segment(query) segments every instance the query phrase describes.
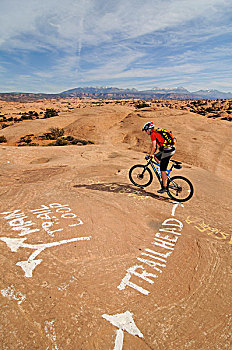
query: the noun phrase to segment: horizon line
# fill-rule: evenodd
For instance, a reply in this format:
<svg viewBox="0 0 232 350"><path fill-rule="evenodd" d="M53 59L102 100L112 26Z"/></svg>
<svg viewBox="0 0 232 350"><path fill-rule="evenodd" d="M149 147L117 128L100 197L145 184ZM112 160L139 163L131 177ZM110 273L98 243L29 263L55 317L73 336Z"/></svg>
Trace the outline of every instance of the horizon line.
<svg viewBox="0 0 232 350"><path fill-rule="evenodd" d="M58 92L41 92L43 91L38 92L28 91L29 92L23 91L0 91L0 94L34 94L57 95L62 94L62 93L81 88L82 89L92 88L99 89L110 89L127 90L131 91L134 90L137 92L141 92L152 91L156 92L156 90L174 90L181 89L185 90L190 93L194 93L202 91L205 92L211 92L216 91L221 93L232 94L232 92L230 91L223 91L215 89L204 89L202 88L198 90L191 91L186 88L182 86L178 87L173 87L169 88L157 87L140 90L134 87L128 88L122 88L115 86L94 86L88 85L90 86L79 86Z"/></svg>

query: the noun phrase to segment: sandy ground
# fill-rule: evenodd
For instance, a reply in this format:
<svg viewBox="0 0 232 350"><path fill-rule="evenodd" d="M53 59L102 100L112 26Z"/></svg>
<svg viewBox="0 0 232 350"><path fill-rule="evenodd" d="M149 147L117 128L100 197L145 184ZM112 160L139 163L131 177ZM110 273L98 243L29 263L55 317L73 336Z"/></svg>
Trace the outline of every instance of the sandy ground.
<svg viewBox="0 0 232 350"><path fill-rule="evenodd" d="M32 349L87 350L91 349L160 350L186 349L195 350L231 349L231 282L230 278L232 234L231 227L231 122L211 119L185 111L164 109L157 111L137 111L131 106L99 106L74 109L70 112L62 111L59 116L46 120L25 121L2 130L0 134L7 138L8 143L0 146L1 178L0 238L1 260L0 298L1 306L1 349ZM194 197L184 204L176 204L165 195L157 195L158 184L155 180L148 188L141 190L132 185L127 177L131 165L145 163L144 156L150 145L149 137L141 133L142 124L152 119L157 126L171 129L177 138L177 152L173 158L183 162L183 168L173 172L189 178L194 185ZM50 127L64 128L66 134L94 141L93 145L54 147L20 147L12 146L20 137L30 133L37 134L48 131Z"/></svg>

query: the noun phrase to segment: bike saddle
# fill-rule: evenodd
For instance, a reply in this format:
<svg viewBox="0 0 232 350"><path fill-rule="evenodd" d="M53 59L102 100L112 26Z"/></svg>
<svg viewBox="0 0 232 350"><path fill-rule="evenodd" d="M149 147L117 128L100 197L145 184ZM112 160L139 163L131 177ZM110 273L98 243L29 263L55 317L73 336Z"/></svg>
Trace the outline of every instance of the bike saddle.
<svg viewBox="0 0 232 350"><path fill-rule="evenodd" d="M182 162L173 160L170 161L176 164L182 164Z"/></svg>

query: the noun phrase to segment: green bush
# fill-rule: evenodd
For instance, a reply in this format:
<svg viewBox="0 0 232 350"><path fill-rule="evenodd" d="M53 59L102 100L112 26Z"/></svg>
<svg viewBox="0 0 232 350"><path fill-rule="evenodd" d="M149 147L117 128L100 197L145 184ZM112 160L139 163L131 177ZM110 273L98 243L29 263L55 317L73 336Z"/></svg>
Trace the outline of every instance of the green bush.
<svg viewBox="0 0 232 350"><path fill-rule="evenodd" d="M64 129L56 128L49 128L50 132L46 133L42 134L44 135L39 136L40 139L47 140L56 140L58 138L63 136L64 134Z"/></svg>
<svg viewBox="0 0 232 350"><path fill-rule="evenodd" d="M13 122L18 122L22 121L21 117L19 118L15 117L13 120L15 121Z"/></svg>
<svg viewBox="0 0 232 350"><path fill-rule="evenodd" d="M85 145L89 143L88 142L84 140L77 139L73 139L71 143L74 145L79 144Z"/></svg>
<svg viewBox="0 0 232 350"><path fill-rule="evenodd" d="M64 135L64 129L56 128L50 128L49 131L50 129L50 133L54 138L55 139L56 139Z"/></svg>
<svg viewBox="0 0 232 350"><path fill-rule="evenodd" d="M72 136L68 136L65 138L66 140L71 142L75 140L76 139Z"/></svg>
<svg viewBox="0 0 232 350"><path fill-rule="evenodd" d="M232 121L232 117L231 116L227 116L220 119L223 120Z"/></svg>
<svg viewBox="0 0 232 350"><path fill-rule="evenodd" d="M54 142L49 145L58 146L62 146L70 144L68 141L61 137L60 138L56 138L58 139Z"/></svg>
<svg viewBox="0 0 232 350"><path fill-rule="evenodd" d="M20 138L21 139L17 142L20 143L30 144L32 141L31 137L35 136L33 135L35 134L29 134L27 135L26 135Z"/></svg>
<svg viewBox="0 0 232 350"><path fill-rule="evenodd" d="M50 118L56 116L58 116L58 111L54 109L46 109L46 111L44 112L44 116L45 120L46 118Z"/></svg>
<svg viewBox="0 0 232 350"><path fill-rule="evenodd" d="M33 120L33 115L29 114L22 114L21 119L22 120Z"/></svg>
<svg viewBox="0 0 232 350"><path fill-rule="evenodd" d="M11 126L5 123L2 124L2 129L7 128L5 127Z"/></svg>
<svg viewBox="0 0 232 350"><path fill-rule="evenodd" d="M145 102L140 102L136 104L135 103L135 107L138 109L149 107L150 107L150 104L149 104Z"/></svg>
<svg viewBox="0 0 232 350"><path fill-rule="evenodd" d="M6 136L0 136L0 143L6 143L7 141L8 140L4 137Z"/></svg>

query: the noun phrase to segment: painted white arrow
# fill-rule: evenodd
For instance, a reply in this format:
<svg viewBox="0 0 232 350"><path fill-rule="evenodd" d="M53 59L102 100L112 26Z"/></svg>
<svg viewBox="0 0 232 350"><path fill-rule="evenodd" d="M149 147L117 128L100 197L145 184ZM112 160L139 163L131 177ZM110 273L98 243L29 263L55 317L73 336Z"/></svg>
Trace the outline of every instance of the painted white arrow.
<svg viewBox="0 0 232 350"><path fill-rule="evenodd" d="M4 243L5 242L12 252L17 252L18 248L22 247L23 246L23 242L28 238L12 238L4 237L0 237L0 241L1 239Z"/></svg>
<svg viewBox="0 0 232 350"><path fill-rule="evenodd" d="M127 331L130 334L134 336L138 336L143 339L143 335L137 327L133 319L133 313L126 311L126 312L119 314L111 315L103 314L102 317L118 328L116 337L115 342L114 350L122 350L123 346L123 343L124 335L123 331Z"/></svg>
<svg viewBox="0 0 232 350"><path fill-rule="evenodd" d="M175 212L178 206L184 207L184 205L180 202L173 202L174 204L172 210L172 214L170 215L175 216Z"/></svg>
<svg viewBox="0 0 232 350"><path fill-rule="evenodd" d="M6 243L9 248L10 248L12 252L17 252L18 249L22 247L25 248L33 249L35 251L29 256L28 260L24 261L19 261L16 265L21 267L24 271L25 275L25 277L32 277L32 273L36 266L40 264L43 260L42 259L34 260L42 251L48 248L65 244L78 241L89 240L91 239L91 235L87 237L78 237L70 239L64 240L63 240L56 242L41 244L32 244L24 243L24 241L28 238L19 238L21 239L16 238L0 237L0 241L1 240Z"/></svg>

